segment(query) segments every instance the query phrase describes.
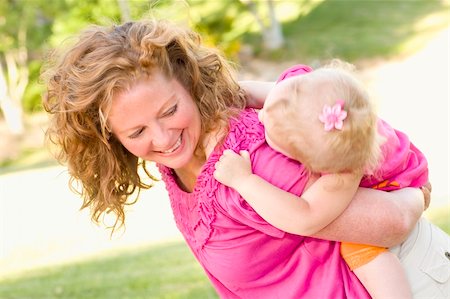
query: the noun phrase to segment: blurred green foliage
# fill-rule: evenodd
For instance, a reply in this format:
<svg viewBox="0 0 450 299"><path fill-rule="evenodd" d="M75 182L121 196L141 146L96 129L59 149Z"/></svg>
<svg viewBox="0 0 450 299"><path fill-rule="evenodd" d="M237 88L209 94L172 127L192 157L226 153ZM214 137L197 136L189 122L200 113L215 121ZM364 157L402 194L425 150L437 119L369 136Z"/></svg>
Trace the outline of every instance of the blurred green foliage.
<svg viewBox="0 0 450 299"><path fill-rule="evenodd" d="M151 17L164 18L191 26L202 35L206 43L222 50L228 58L239 63L239 53L243 45L251 49L253 55L274 60L294 60L306 63L337 57L356 63L362 60L372 59L402 55L412 50L426 40L427 36L449 24L449 2L436 0L422 1L366 1L282 0L274 2L277 19L281 22L286 40L286 45L278 51L268 52L261 47L261 29L243 1L235 0L212 1L206 0L157 0L149 1L127 0L132 20ZM90 24L105 24L120 23L122 14L117 0L91 0L87 1L67 0L9 0L0 2L0 55L6 51L17 46L17 24L25 22L27 27L27 46L29 54L29 83L23 99L26 111L35 111L40 109L40 97L45 87L38 81L40 69L47 53ZM263 22L268 23L268 7L266 1L256 1L256 10Z"/></svg>
<svg viewBox="0 0 450 299"><path fill-rule="evenodd" d="M450 234L450 198L444 198L444 199L440 201L448 204L443 204L439 206L433 207L433 206L425 212L425 214L426 218L430 219L432 222L434 224L440 228L448 234Z"/></svg>

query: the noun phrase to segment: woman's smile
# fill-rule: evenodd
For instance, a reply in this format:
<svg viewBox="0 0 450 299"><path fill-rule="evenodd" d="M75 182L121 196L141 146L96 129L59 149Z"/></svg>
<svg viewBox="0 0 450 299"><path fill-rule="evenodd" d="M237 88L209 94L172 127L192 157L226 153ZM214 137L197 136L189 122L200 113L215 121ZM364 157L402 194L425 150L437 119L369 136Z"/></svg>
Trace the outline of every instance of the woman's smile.
<svg viewBox="0 0 450 299"><path fill-rule="evenodd" d="M181 147L183 139L182 138L182 133L177 140L174 146L167 150L159 151L160 153L165 154L171 154L173 153Z"/></svg>

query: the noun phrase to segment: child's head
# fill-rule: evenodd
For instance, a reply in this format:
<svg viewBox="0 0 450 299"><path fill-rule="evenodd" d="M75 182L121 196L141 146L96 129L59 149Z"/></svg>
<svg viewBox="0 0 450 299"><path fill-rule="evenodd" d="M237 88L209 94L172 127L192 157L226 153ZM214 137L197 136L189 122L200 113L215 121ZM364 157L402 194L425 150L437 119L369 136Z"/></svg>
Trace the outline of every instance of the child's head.
<svg viewBox="0 0 450 299"><path fill-rule="evenodd" d="M264 107L260 113L260 120L264 123L266 132L266 139L270 146L288 156L300 161L310 170L314 172L353 172L357 173L366 172L371 172L377 164L379 155L379 138L377 132L377 119L366 92L361 83L357 81L349 71L333 66L327 66L306 74L286 79L278 83L268 95ZM325 107L334 107L338 113L342 107L341 119L345 117L341 128L338 122L328 122L320 119Z"/></svg>

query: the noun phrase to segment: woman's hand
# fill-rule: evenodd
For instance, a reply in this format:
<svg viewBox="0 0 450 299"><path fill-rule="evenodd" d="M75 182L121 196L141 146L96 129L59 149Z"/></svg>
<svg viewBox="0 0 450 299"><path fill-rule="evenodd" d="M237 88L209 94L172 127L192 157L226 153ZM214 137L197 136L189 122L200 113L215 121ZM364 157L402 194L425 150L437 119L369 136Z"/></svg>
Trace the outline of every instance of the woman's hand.
<svg viewBox="0 0 450 299"><path fill-rule="evenodd" d="M424 196L424 212L429 207L431 200L431 195L432 187L430 182L427 182L425 185L420 188Z"/></svg>

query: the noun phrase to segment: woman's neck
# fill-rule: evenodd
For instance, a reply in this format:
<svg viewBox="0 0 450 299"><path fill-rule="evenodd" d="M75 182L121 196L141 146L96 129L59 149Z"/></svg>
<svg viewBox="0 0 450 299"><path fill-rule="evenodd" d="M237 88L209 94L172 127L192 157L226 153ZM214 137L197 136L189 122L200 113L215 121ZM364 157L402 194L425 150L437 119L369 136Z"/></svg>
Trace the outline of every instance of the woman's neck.
<svg viewBox="0 0 450 299"><path fill-rule="evenodd" d="M181 168L174 170L176 175L176 179L178 184L180 188L187 192L192 192L195 186L197 179L200 174L202 168L208 158L213 151L216 146L221 139L225 132L224 130L219 130L209 134L205 137L204 141L204 145L203 149L197 149L192 158L186 165Z"/></svg>
<svg viewBox="0 0 450 299"><path fill-rule="evenodd" d="M182 189L187 192L192 192L195 186L198 177L204 164L206 161L206 157L203 155L194 155L188 164L181 168L175 169L176 179L178 186Z"/></svg>

